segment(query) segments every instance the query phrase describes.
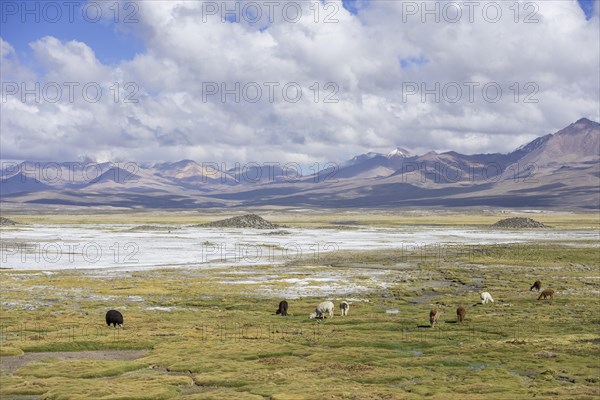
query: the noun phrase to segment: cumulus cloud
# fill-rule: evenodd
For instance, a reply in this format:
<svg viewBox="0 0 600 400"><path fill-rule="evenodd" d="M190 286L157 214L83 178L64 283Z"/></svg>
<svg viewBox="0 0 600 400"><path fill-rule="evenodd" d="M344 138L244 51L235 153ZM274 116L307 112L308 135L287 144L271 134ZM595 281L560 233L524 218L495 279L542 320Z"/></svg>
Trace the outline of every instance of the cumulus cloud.
<svg viewBox="0 0 600 400"><path fill-rule="evenodd" d="M599 120L599 79L598 12L587 21L576 1L532 2L499 2L501 17L494 21L496 8L482 1L470 18L463 2L455 2L455 8L445 6L448 2L427 3L428 10L438 10L440 18L424 12L422 2L378 1L361 3L356 15L343 8L341 2L296 2L287 0L274 7L271 21L265 14L269 7L261 1L262 19L254 24L242 16L237 22L225 21L211 12L223 2L139 1L137 22L126 27L144 40L146 51L115 65L103 65L86 43L75 40L64 42L48 35L30 44L41 70L35 78L19 78L31 85L35 82L78 82L75 101L39 102L13 94L3 102L2 138L2 158L76 159L79 155L142 161L191 159L228 162L267 161L290 162L339 161L369 150L386 152L398 145L420 151L451 149L468 153L509 151L537 136L553 132L583 116ZM101 86L103 95L91 102L81 90L90 81ZM1 41L2 62L19 63L9 42ZM497 87L502 90L502 98L495 102ZM222 99L222 88L231 91ZM462 17L453 22L459 9ZM297 87L303 95L296 100ZM301 18L294 16L301 6Z"/></svg>
<svg viewBox="0 0 600 400"><path fill-rule="evenodd" d="M2 57L2 59L9 57L10 55L14 53L14 48L8 43L1 38L0 39L0 57Z"/></svg>
<svg viewBox="0 0 600 400"><path fill-rule="evenodd" d="M49 81L54 81L63 82L66 77L75 82L98 82L106 80L107 76L110 72L109 68L101 64L97 59L92 49L84 43L73 40L64 43L53 37L46 36L30 44L39 63L46 71L45 78Z"/></svg>

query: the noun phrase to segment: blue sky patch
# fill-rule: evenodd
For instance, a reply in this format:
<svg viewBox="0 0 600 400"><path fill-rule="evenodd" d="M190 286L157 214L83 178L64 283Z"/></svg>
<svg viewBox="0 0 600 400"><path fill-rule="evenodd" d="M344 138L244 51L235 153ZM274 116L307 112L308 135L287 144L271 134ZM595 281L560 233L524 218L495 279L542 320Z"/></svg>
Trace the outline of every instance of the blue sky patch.
<svg viewBox="0 0 600 400"><path fill-rule="evenodd" d="M400 66L404 69L409 68L415 66L420 66L428 63L429 62L424 56L421 56L417 57L412 57L401 59L400 60Z"/></svg>
<svg viewBox="0 0 600 400"><path fill-rule="evenodd" d="M352 14L354 15L358 14L359 10L367 5L367 1L365 0L342 0L343 7L347 10Z"/></svg>
<svg viewBox="0 0 600 400"><path fill-rule="evenodd" d="M578 0L580 5L586 16L586 20L587 18L588 20L592 17L594 8L594 3L600 1L598 0Z"/></svg>
<svg viewBox="0 0 600 400"><path fill-rule="evenodd" d="M64 42L74 40L83 42L93 49L98 59L104 64L115 64L125 59L131 59L138 53L142 53L145 49L143 41L139 38L127 32L128 25L135 24L137 20L134 9L103 10L98 14L99 10L92 7L85 7L86 3L82 2L70 9L66 7L54 8L46 7L44 2L12 2L20 8L16 10L6 8L7 1L2 4L2 20L0 26L0 36L14 47L18 55L26 59L30 57L32 51L29 44L38 40L45 36L52 36ZM112 14L102 16L102 12ZM60 1L51 3L61 5Z"/></svg>

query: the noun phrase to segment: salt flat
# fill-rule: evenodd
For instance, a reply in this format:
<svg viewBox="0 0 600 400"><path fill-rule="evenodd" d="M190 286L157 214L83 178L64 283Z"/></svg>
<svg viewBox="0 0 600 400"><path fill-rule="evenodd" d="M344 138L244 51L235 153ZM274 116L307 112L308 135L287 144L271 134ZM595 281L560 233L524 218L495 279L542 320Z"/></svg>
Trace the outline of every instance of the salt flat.
<svg viewBox="0 0 600 400"><path fill-rule="evenodd" d="M410 252L420 251L437 252L451 251L453 245L499 245L511 243L548 243L557 242L587 246L597 240L599 233L595 230L552 230L502 231L490 229L469 229L430 227L425 226L392 228L316 229L290 228L284 230L223 229L183 226L138 230L136 225L99 225L91 224L74 226L56 225L31 225L2 230L1 251L2 268L20 270L107 269L132 271L142 269L191 267L196 268L213 268L225 265L273 265L312 257L317 262L323 254L339 251L355 250L400 249Z"/></svg>

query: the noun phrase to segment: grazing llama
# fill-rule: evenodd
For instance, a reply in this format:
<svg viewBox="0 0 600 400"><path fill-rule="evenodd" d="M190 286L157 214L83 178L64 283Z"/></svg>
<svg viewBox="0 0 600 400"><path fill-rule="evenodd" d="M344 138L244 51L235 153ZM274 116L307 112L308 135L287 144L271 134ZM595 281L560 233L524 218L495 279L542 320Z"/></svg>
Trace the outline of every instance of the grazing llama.
<svg viewBox="0 0 600 400"><path fill-rule="evenodd" d="M464 321L466 314L466 310L463 306L459 306L456 311L457 317L458 322L461 323Z"/></svg>
<svg viewBox="0 0 600 400"><path fill-rule="evenodd" d="M113 327L116 327L117 325L122 326L123 322L123 316L119 311L115 310L109 310L106 314L105 319L108 326L113 325Z"/></svg>
<svg viewBox="0 0 600 400"><path fill-rule="evenodd" d="M494 302L494 300L490 294L489 292L482 292L480 296L482 304L486 304L489 302Z"/></svg>
<svg viewBox="0 0 600 400"><path fill-rule="evenodd" d="M530 291L534 290L534 289L539 292L541 289L542 284L540 280L536 280L532 286L531 285Z"/></svg>
<svg viewBox="0 0 600 400"><path fill-rule="evenodd" d="M279 306L277 311L276 309L276 314L284 316L287 316L288 304L288 302L284 300L279 303Z"/></svg>
<svg viewBox="0 0 600 400"><path fill-rule="evenodd" d="M334 314L334 309L335 307L332 301L327 301L319 304L316 308L314 313L310 314L309 318L326 318L325 314L326 314L331 318L333 318Z"/></svg>
<svg viewBox="0 0 600 400"><path fill-rule="evenodd" d="M538 300L543 299L550 298L550 300L553 300L554 290L550 289L545 289L545 290L541 292L540 297L539 295Z"/></svg>

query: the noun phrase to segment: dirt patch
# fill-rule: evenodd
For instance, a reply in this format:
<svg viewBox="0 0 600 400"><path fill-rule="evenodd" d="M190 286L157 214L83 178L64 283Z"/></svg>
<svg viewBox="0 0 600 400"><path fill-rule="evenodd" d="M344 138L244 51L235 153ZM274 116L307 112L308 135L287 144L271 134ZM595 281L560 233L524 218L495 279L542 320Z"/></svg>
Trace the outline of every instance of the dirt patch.
<svg viewBox="0 0 600 400"><path fill-rule="evenodd" d="M279 230L275 231L264 233L264 235L276 236L283 235L290 235L291 233L290 231L282 230Z"/></svg>
<svg viewBox="0 0 600 400"><path fill-rule="evenodd" d="M138 225L127 230L129 231L142 232L147 231L151 232L158 231L171 232L171 230L176 230L180 228L173 226L150 225Z"/></svg>
<svg viewBox="0 0 600 400"><path fill-rule="evenodd" d="M259 363L267 364L272 365L279 365L286 364L286 361L283 360L279 358L271 357L266 357L268 358L263 358L259 359Z"/></svg>
<svg viewBox="0 0 600 400"><path fill-rule="evenodd" d="M96 351L66 352L49 352L29 353L19 356L0 357L0 373L12 373L28 363L47 358L57 358L63 360L77 360L81 359L102 360L134 360L142 357L146 354L147 350L100 350Z"/></svg>
<svg viewBox="0 0 600 400"><path fill-rule="evenodd" d="M535 354L535 356L542 358L556 358L557 356L557 354L553 352L547 351L542 351Z"/></svg>
<svg viewBox="0 0 600 400"><path fill-rule="evenodd" d="M348 364L332 363L325 366L321 368L315 368L307 369L307 371L314 373L321 373L324 371L328 371L327 374L331 376L338 375L343 372L359 373L373 370L376 368L370 365L360 364Z"/></svg>

